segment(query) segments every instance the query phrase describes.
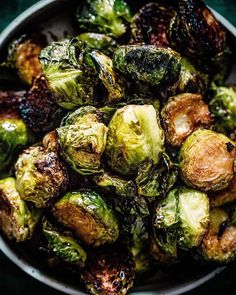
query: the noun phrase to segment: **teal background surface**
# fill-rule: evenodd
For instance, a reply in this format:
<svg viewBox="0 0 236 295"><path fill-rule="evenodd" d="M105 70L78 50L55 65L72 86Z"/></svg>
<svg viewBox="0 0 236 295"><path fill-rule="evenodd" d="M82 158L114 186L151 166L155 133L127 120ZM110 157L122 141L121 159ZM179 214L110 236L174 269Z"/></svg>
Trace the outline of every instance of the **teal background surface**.
<svg viewBox="0 0 236 295"><path fill-rule="evenodd" d="M58 295L62 294L40 283L28 276L19 269L0 252L0 294L3 295L29 295L27 294L38 295L46 294L49 295ZM232 294L232 295L236 294L236 264L230 266L222 273L210 281L190 292L186 293L186 295L209 295L213 294L215 295L220 294L227 295ZM0 0L0 32L18 15L28 7L37 2L37 0ZM207 3L224 16L236 27L236 0L208 0Z"/></svg>

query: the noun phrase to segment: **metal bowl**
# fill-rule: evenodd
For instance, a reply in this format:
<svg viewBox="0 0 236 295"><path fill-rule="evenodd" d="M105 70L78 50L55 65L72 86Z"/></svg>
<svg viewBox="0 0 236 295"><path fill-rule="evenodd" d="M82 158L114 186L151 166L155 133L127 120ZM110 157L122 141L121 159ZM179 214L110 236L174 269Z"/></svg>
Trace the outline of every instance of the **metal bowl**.
<svg viewBox="0 0 236 295"><path fill-rule="evenodd" d="M41 0L20 15L0 34L0 52L3 53L7 45L11 40L15 36L27 31L31 30L36 27L41 29L45 34L49 41L53 40L53 36L57 36L60 39L67 35L73 35L75 32L71 24L71 20L73 13L70 9L73 5L73 0ZM195 265L191 265L186 262L178 266L174 266L170 269L162 270L158 270L155 274L136 286L130 294L150 294L173 295L180 294L195 288L212 278L222 271L226 267L208 268ZM23 245L16 244L9 241L0 236L0 248L7 257L25 272L34 278L47 285L68 294L79 295L86 294L82 287L78 283L78 279L59 275L54 273L45 267L40 259L29 253L28 249ZM221 15L214 11L217 18L228 30L232 44L236 47L236 28L231 24ZM229 82L235 80L236 68L234 64L233 70L229 78Z"/></svg>

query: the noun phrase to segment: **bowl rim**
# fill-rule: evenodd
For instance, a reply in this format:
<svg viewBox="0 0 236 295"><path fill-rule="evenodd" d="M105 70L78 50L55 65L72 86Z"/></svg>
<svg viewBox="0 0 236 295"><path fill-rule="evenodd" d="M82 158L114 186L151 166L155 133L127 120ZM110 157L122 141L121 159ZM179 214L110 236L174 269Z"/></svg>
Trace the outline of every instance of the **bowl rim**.
<svg viewBox="0 0 236 295"><path fill-rule="evenodd" d="M10 260L28 275L42 283L57 290L68 294L75 295L82 295L87 293L80 291L75 287L69 285L56 279L48 274L34 267L25 259L16 254L8 245L4 239L0 234L0 249L6 257ZM27 22L38 15L47 10L53 5L59 2L58 0L40 0L33 5L28 8L20 14L12 21L9 24L0 34L0 51L1 51L14 34ZM130 294L150 295L154 294L165 295L176 295L184 293L193 289L201 285L214 277L224 270L227 266L217 267L217 268L205 275L197 279L185 282L181 282L179 286L168 287L166 291L161 290L160 291L131 291ZM219 13L210 7L209 7L212 11L216 17L221 23L228 31L232 35L236 38L236 27L232 24L223 16ZM60 0L60 4L61 4L70 0Z"/></svg>

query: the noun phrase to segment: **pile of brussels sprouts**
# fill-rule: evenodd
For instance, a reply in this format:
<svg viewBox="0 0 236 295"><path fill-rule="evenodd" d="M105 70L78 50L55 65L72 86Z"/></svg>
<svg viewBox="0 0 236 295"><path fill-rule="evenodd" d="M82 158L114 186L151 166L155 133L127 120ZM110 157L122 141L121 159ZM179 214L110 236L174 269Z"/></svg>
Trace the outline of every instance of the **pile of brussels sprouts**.
<svg viewBox="0 0 236 295"><path fill-rule="evenodd" d="M19 243L32 245L49 267L74 273L91 294L126 294L133 285L136 277L151 276L159 267L172 265L186 258L210 264L226 264L236 259L236 176L234 171L236 132L236 88L225 84L232 58L225 30L201 0L158 1L151 3L144 1L104 0L84 0L79 6L76 13L77 35L47 44L46 38L39 33L25 35L10 44L7 57L0 66L2 71L15 78L15 83L8 83L0 76L0 228L3 235Z"/></svg>

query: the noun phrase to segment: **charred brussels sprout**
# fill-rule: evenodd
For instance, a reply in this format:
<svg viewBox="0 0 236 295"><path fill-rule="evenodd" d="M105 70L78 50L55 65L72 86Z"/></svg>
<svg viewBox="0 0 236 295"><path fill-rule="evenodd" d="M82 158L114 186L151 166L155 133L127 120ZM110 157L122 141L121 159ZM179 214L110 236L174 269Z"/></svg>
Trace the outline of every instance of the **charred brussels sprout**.
<svg viewBox="0 0 236 295"><path fill-rule="evenodd" d="M94 100L96 81L96 75L94 66L85 49L84 48L84 43L76 38L69 39L59 42L54 42L42 50L40 56L40 60L44 74L47 80L49 88L52 92L53 98L57 104L66 109L73 109L79 106L90 104L94 104Z"/></svg>
<svg viewBox="0 0 236 295"><path fill-rule="evenodd" d="M19 157L15 166L16 172L16 187L22 199L34 203L36 207L47 207L51 201L60 195L66 188L68 180L67 172L66 168L63 163L61 163L56 153L52 151L48 151L40 146L35 147L31 147L23 152Z"/></svg>
<svg viewBox="0 0 236 295"><path fill-rule="evenodd" d="M127 30L128 24L131 20L131 15L130 10L127 4L124 0L86 0L86 3L79 6L77 13L77 23L80 30L85 31L91 31L103 33L116 38L121 37Z"/></svg>
<svg viewBox="0 0 236 295"><path fill-rule="evenodd" d="M72 169L81 174L90 174L97 173L101 172L101 157L104 151L106 146L107 132L107 127L102 123L100 123L101 119L101 113L94 108L87 106L88 107L83 107L77 110L64 119L63 122L64 126L57 128L57 132L58 136L59 144L61 148L61 152L64 159L71 165Z"/></svg>
<svg viewBox="0 0 236 295"><path fill-rule="evenodd" d="M170 25L171 20L176 13L173 7L169 5L156 3L148 3L140 9L138 13L135 15L132 26L132 38L131 43L142 43L154 45L156 46L167 47L169 46L169 42L167 38L168 29Z"/></svg>
<svg viewBox="0 0 236 295"><path fill-rule="evenodd" d="M132 255L127 248L121 245L117 245L102 249L96 251L92 253L86 267L82 272L81 277L87 289L90 294L99 295L123 295L127 294L128 290L133 286L135 274L134 269L135 266Z"/></svg>
<svg viewBox="0 0 236 295"><path fill-rule="evenodd" d="M41 66L39 60L39 55L43 47L46 46L46 42L45 37L41 35L35 36L31 36L23 35L18 39L12 42L12 43L9 47L8 62L14 67L15 67L19 76L22 81L30 85L31 85L33 81L37 76L41 75L42 71Z"/></svg>
<svg viewBox="0 0 236 295"><path fill-rule="evenodd" d="M139 166L144 160L151 160L156 165L159 161L160 155L163 150L164 138L164 134L159 124L156 111L152 105L128 105L116 111L109 125L106 153L109 157L110 163L112 169L124 175L129 175L136 174Z"/></svg>
<svg viewBox="0 0 236 295"><path fill-rule="evenodd" d="M35 228L40 218L41 214L39 210L31 208L22 200L19 194L16 189L15 182L15 178L8 178L0 180L0 229L9 239L13 239L17 242L23 242L31 238Z"/></svg>
<svg viewBox="0 0 236 295"><path fill-rule="evenodd" d="M117 45L116 41L112 38L106 35L98 33L83 33L78 36L78 39L84 42L89 49L95 49L100 51L109 56L112 56L115 49L116 49Z"/></svg>
<svg viewBox="0 0 236 295"><path fill-rule="evenodd" d="M86 190L79 190L81 191L71 192L67 193L65 196L56 203L53 209L53 213L57 220L75 232L79 238L89 245L96 247L101 245L115 242L119 235L119 230L118 223L113 211L107 204L103 198L98 194L92 191Z"/></svg>
<svg viewBox="0 0 236 295"><path fill-rule="evenodd" d="M67 263L75 265L81 268L85 266L86 258L87 260L87 255L83 249L79 244L78 242L74 240L71 236L63 234L60 233L48 220L44 219L43 222L43 234L46 239L48 249L55 255L60 258Z"/></svg>
<svg viewBox="0 0 236 295"><path fill-rule="evenodd" d="M235 147L232 141L224 135L210 130L197 130L188 137L181 148L179 158L179 165L182 178L186 184L204 191L217 191L226 188L229 184L233 176L235 153Z"/></svg>
<svg viewBox="0 0 236 295"><path fill-rule="evenodd" d="M214 86L212 87L213 97L209 104L210 109L215 118L216 124L218 126L221 128L225 129L228 131L230 131L236 128L236 88L234 87L227 87L219 86L221 87Z"/></svg>
<svg viewBox="0 0 236 295"><path fill-rule="evenodd" d="M173 235L173 241L175 241L180 248L187 250L198 246L207 230L209 221L209 202L208 197L205 193L185 187L178 187L170 192L157 206L154 224L156 228L165 231L166 237ZM159 243L159 247L163 247L163 243ZM166 252L166 248L162 249Z"/></svg>
<svg viewBox="0 0 236 295"><path fill-rule="evenodd" d="M20 110L21 116L26 124L31 129L35 132L46 132L52 130L57 124L58 126L59 121L63 114L62 109L57 106L53 100L45 79L42 75L34 80L34 83L32 87L29 91L25 96L20 105Z"/></svg>
<svg viewBox="0 0 236 295"><path fill-rule="evenodd" d="M21 120L15 112L4 112L4 114L0 114L0 174L6 172L6 170L10 168L18 152L27 144L28 140L28 135L26 126L22 119Z"/></svg>
<svg viewBox="0 0 236 295"><path fill-rule="evenodd" d="M180 52L186 55L193 57L213 57L222 52L223 52L226 46L226 33L224 29L212 13L206 6L203 1L199 0L182 0L177 2L179 7L177 15L174 20L173 19L169 31L169 37L171 41L171 45L175 47Z"/></svg>
<svg viewBox="0 0 236 295"><path fill-rule="evenodd" d="M161 112L161 115L163 126L168 143L173 146L177 147L181 146L188 136L197 129L206 128L210 127L211 123L211 116L209 111L208 106L203 100L202 95L188 93L184 93L170 98L165 105Z"/></svg>
<svg viewBox="0 0 236 295"><path fill-rule="evenodd" d="M210 222L209 229L207 233L204 237L201 244L198 249L196 257L201 260L211 263L225 264L233 261L236 257L236 226L228 224L229 222L229 217L225 210L218 208L216 208L210 211Z"/></svg>

